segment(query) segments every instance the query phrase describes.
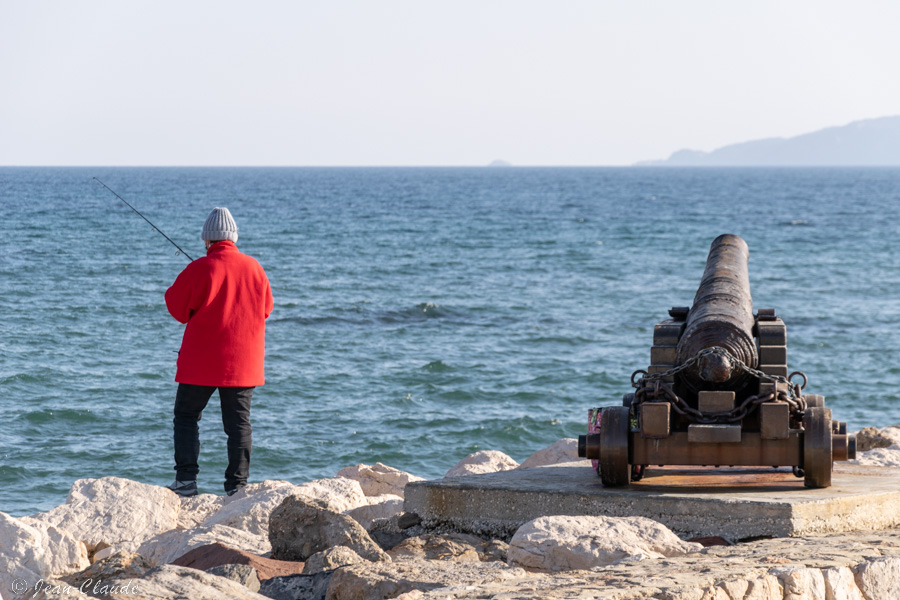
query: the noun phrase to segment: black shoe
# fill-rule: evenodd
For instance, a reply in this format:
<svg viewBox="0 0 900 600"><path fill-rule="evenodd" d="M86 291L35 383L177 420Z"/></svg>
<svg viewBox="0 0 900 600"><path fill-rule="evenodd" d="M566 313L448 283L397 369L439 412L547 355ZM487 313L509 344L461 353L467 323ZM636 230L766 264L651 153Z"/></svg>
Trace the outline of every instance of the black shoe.
<svg viewBox="0 0 900 600"><path fill-rule="evenodd" d="M226 488L225 491L227 496L231 496L238 492L239 490L244 488L246 485L246 483L241 483L236 485L236 487L230 488Z"/></svg>
<svg viewBox="0 0 900 600"><path fill-rule="evenodd" d="M186 481L175 480L174 482L166 487L178 495L183 497L198 496L198 489L196 480Z"/></svg>

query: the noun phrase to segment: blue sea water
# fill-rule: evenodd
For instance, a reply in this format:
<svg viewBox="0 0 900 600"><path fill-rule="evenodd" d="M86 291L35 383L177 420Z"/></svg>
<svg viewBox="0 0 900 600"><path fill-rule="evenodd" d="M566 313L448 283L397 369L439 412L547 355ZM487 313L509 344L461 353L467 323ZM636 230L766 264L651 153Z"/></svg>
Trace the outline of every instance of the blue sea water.
<svg viewBox="0 0 900 600"><path fill-rule="evenodd" d="M672 306L691 304L712 239L725 231L741 235L750 246L750 276L755 307L775 307L788 325L789 366L810 376L809 392L823 393L838 419L860 426L900 423L900 322L899 169L376 168L9 168L0 168L0 410L0 510L20 516L61 504L75 478L115 475L163 485L173 478L171 428L174 364L183 328L167 314L162 295L188 260L97 182L94 175L117 191L195 258L203 252L199 231L212 206L229 206L240 228L239 247L266 267L276 304L267 326L267 384L254 395L252 480L283 479L299 482L332 475L344 465L380 461L427 478L439 477L465 455L480 449L500 449L520 461L555 440L583 433L588 407L619 403L633 370L647 367L653 327ZM201 491L220 492L226 452L218 408L213 401L202 419Z"/></svg>

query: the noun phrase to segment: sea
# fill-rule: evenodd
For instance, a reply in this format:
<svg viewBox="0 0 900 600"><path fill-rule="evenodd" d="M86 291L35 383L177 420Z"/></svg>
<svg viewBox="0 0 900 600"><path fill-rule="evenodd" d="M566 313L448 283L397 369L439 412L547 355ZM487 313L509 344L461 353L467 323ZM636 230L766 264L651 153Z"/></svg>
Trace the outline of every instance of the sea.
<svg viewBox="0 0 900 600"><path fill-rule="evenodd" d="M165 486L174 479L172 432L175 362L184 328L167 313L163 293L190 260L97 180L113 189L191 257L202 256L201 226L213 206L228 206L240 229L238 248L264 265L276 301L266 326L266 384L254 393L251 481L278 479L297 483L330 476L348 465L381 462L422 477L439 478L467 454L498 449L519 461L560 439L585 433L588 408L620 404L633 371L648 367L653 327L674 306L691 305L712 239L726 232L746 239L754 308L774 308L787 324L789 368L808 375L808 393L820 393L849 430L900 423L900 169L892 168L162 168L3 168L0 175L0 511L19 517L61 505L75 479L114 476ZM200 492L221 493L226 451L216 396L201 419Z"/></svg>

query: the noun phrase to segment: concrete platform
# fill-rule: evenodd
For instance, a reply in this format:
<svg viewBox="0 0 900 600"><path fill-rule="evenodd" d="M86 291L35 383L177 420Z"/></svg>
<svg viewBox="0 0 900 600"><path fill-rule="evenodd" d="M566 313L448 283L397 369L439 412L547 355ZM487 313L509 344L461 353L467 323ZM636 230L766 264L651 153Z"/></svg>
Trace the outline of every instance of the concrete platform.
<svg viewBox="0 0 900 600"><path fill-rule="evenodd" d="M448 529L508 539L522 523L544 515L644 516L657 521L684 536L719 536L732 540L760 537L783 537L832 532L878 530L900 526L900 469L836 464L831 488L809 489L787 469L707 468L685 467L650 468L643 480L625 488L604 488L586 460L560 465L411 483L405 488L405 511L420 514L427 529Z"/></svg>

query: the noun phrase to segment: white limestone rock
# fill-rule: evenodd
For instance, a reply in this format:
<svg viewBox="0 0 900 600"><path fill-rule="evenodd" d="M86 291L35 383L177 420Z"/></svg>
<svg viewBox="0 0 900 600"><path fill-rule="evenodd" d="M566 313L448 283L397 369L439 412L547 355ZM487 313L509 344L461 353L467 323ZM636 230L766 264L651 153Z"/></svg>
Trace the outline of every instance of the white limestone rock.
<svg viewBox="0 0 900 600"><path fill-rule="evenodd" d="M867 600L878 600L897 597L900 592L900 556L883 556L875 558L871 558L854 568L856 584Z"/></svg>
<svg viewBox="0 0 900 600"><path fill-rule="evenodd" d="M825 586L826 598L831 598L843 600L866 600L856 583L853 571L847 567L834 567L822 570Z"/></svg>
<svg viewBox="0 0 900 600"><path fill-rule="evenodd" d="M342 469L337 473L337 477L342 477L358 481L366 496L394 495L403 498L406 485L413 481L423 481L424 479L378 462L374 465L360 464Z"/></svg>
<svg viewBox="0 0 900 600"><path fill-rule="evenodd" d="M187 599L222 600L267 600L266 597L252 591L236 581L191 568L172 565L164 565L149 571L142 579L124 580L115 580L103 583L111 590L117 586L117 591L99 596L115 600L164 600Z"/></svg>
<svg viewBox="0 0 900 600"><path fill-rule="evenodd" d="M425 561L405 561L401 563L363 562L336 570L332 576L325 600L379 600L398 597L418 590L422 592L455 586L472 589L477 586L519 579L527 575L522 569L510 567L498 562L460 562L423 560ZM534 596L518 593L507 597L525 598ZM457 595L451 592L443 598L453 598ZM482 593L478 597L483 598L492 597ZM416 598L421 596L414 594L406 597Z"/></svg>
<svg viewBox="0 0 900 600"><path fill-rule="evenodd" d="M854 464L873 466L896 467L900 466L900 426L891 426L883 428L867 427L855 432L857 437L857 458L847 462Z"/></svg>
<svg viewBox="0 0 900 600"><path fill-rule="evenodd" d="M359 482L345 477L333 477L315 480L299 485L300 491L294 493L303 496L309 500L324 502L328 509L337 512L343 512L370 504Z"/></svg>
<svg viewBox="0 0 900 600"><path fill-rule="evenodd" d="M332 511L341 512L369 504L358 482L345 478L336 478L316 480L298 485L283 481L266 481L246 486L231 497L225 498L223 506L204 521L202 526L223 525L247 531L255 535L268 536L269 515L288 496L298 495L308 499L323 501Z"/></svg>
<svg viewBox="0 0 900 600"><path fill-rule="evenodd" d="M256 535L267 536L269 515L273 509L279 505L284 498L295 493L299 486L286 481L278 481L269 480L248 485L232 496L223 498L223 506L204 520L201 526L208 527L215 525L222 525L246 531Z"/></svg>
<svg viewBox="0 0 900 600"><path fill-rule="evenodd" d="M862 453L858 453L856 459L848 462L861 465L888 467L896 467L900 466L900 445L895 444L884 448L876 448Z"/></svg>
<svg viewBox="0 0 900 600"><path fill-rule="evenodd" d="M0 596L5 600L12 597L14 590L9 587L17 580L22 580L32 587L41 579L48 579L79 571L89 566L86 546L67 532L49 524L28 518L17 519L0 511L0 573L4 574L5 579L0 583Z"/></svg>
<svg viewBox="0 0 900 600"><path fill-rule="evenodd" d="M522 469L550 465L579 461L580 460L577 454L577 439L571 438L562 438L548 447L534 453L521 464L518 468Z"/></svg>
<svg viewBox="0 0 900 600"><path fill-rule="evenodd" d="M389 519L404 512L404 501L401 497L390 494L369 497L370 504L349 510L344 513L356 520L361 525L368 530L374 521L381 519Z"/></svg>
<svg viewBox="0 0 900 600"><path fill-rule="evenodd" d="M272 549L267 536L258 535L244 530L219 524L186 530L173 530L162 533L146 541L137 549L137 553L143 557L153 566L157 566L169 563L195 548L219 542L233 548L257 555L265 554Z"/></svg>
<svg viewBox="0 0 900 600"><path fill-rule="evenodd" d="M454 477L502 471L518 468L519 464L516 461L504 453L496 450L485 450L471 454L463 459L447 472L444 477Z"/></svg>
<svg viewBox="0 0 900 600"><path fill-rule="evenodd" d="M540 571L551 572L586 569L612 564L624 560L637 560L685 555L703 549L700 544L683 541L663 525L643 517L628 517L620 518L596 516L547 516L530 521L519 528L510 542L508 564Z"/></svg>
<svg viewBox="0 0 900 600"><path fill-rule="evenodd" d="M212 494L201 494L197 496L185 497L180 498L181 506L177 523L177 529L190 529L199 526L219 510L223 507L226 497Z"/></svg>
<svg viewBox="0 0 900 600"><path fill-rule="evenodd" d="M784 596L783 589L779 580L773 575L767 574L765 575L748 580L748 588L747 592L742 600L783 600Z"/></svg>
<svg viewBox="0 0 900 600"><path fill-rule="evenodd" d="M799 566L787 566L770 569L769 573L778 578L784 589L784 597L799 600L816 600L820 598L825 598L825 581L821 569Z"/></svg>
<svg viewBox="0 0 900 600"><path fill-rule="evenodd" d="M86 547L84 543L76 539L66 531L44 522L27 517L22 517L19 522L36 528L40 532L41 538L41 545L48 560L49 570L49 576L55 577L82 570L90 564ZM0 543L0 548L4 547Z"/></svg>
<svg viewBox="0 0 900 600"><path fill-rule="evenodd" d="M178 496L164 487L141 483L118 477L106 477L97 479L81 479L74 483L65 503L45 513L40 513L31 517L63 529L92 549L102 542L109 545L123 544L136 545L157 534L177 527L181 503Z"/></svg>

